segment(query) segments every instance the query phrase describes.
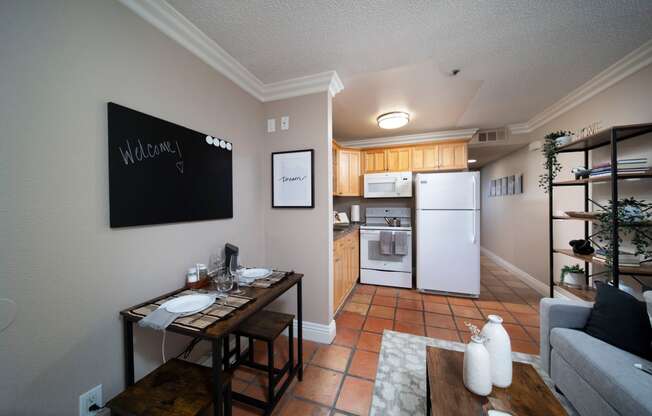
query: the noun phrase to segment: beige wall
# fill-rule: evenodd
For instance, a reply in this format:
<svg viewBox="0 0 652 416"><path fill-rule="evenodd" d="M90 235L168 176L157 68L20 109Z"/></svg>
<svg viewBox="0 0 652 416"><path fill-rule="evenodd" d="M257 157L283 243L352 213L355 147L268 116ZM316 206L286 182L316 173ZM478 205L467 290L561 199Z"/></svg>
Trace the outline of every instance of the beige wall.
<svg viewBox="0 0 652 416"><path fill-rule="evenodd" d="M266 251L268 265L284 270L291 268L305 273L303 285L304 320L323 325L331 324L332 316L330 296L332 296L331 282L332 268L332 192L331 97L326 92L272 102L264 104L265 118L276 118L278 123L281 116L290 116L290 129L285 131L277 129L275 133L268 133L265 138L264 177L264 211ZM314 165L315 205L314 209L271 209L271 152L277 152L303 149L314 149L315 167ZM276 307L290 313L296 313L296 295L294 290L278 300Z"/></svg>
<svg viewBox="0 0 652 416"><path fill-rule="evenodd" d="M482 168L483 195L482 218L482 246L544 283L548 284L548 197L537 185L538 175L542 173L542 156L538 150L533 152L526 147ZM547 133L561 129L575 131L599 120L603 127L652 121L652 66L648 66L538 129L529 135L531 140L542 140ZM499 197L488 197L490 180L518 173L524 173L525 194ZM567 188L555 188L555 210L583 210L582 189ZM652 148L649 144L652 134L621 143L619 147L622 157L645 155L652 163ZM559 243L558 247L566 248L569 240L584 236L582 223L555 222L555 241ZM649 181L622 182L620 197L635 196L648 200L652 199L652 188ZM559 157L564 169L559 179L571 179L570 168L583 165L583 156L579 154L566 154ZM605 184L592 185L592 196L599 201L609 199L609 186ZM595 163L609 159L608 148L592 152L591 158ZM564 264L578 263L562 255L555 255L557 273Z"/></svg>
<svg viewBox="0 0 652 416"><path fill-rule="evenodd" d="M185 268L198 261L207 262L210 253L229 241L241 246L245 263L264 263L263 205L270 204L265 192L269 183L261 149L264 121L263 105L116 1L70 1L60 2L0 2L0 186L0 297L11 297L18 303L17 321L0 335L0 415L69 415L77 413L79 394L98 384L103 384L105 400L123 388L122 333L118 310L182 285ZM225 137L234 143L234 219L117 229L109 229L106 102L113 101L200 131ZM160 364L160 334L136 329L137 377ZM181 341L172 335L167 342L168 356L180 351Z"/></svg>

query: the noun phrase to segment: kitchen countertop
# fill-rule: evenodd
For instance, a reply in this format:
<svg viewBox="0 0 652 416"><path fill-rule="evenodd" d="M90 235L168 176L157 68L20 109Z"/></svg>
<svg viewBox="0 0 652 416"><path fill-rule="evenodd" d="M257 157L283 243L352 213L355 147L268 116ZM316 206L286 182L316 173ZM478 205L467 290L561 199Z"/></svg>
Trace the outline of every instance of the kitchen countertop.
<svg viewBox="0 0 652 416"><path fill-rule="evenodd" d="M359 224L352 224L347 227L348 228L338 227L334 228L333 235L333 239L334 241L339 239L359 229L360 228Z"/></svg>

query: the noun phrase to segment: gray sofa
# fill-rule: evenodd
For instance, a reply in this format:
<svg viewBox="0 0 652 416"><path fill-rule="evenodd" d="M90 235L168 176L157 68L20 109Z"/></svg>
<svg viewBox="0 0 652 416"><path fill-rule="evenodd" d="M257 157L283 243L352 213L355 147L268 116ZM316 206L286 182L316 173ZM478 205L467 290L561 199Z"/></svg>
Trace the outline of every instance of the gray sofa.
<svg viewBox="0 0 652 416"><path fill-rule="evenodd" d="M652 416L652 376L633 367L633 363L652 363L590 336L581 330L585 326L591 310L592 304L556 299L544 298L540 304L541 366L550 376L556 386L582 416L623 415Z"/></svg>

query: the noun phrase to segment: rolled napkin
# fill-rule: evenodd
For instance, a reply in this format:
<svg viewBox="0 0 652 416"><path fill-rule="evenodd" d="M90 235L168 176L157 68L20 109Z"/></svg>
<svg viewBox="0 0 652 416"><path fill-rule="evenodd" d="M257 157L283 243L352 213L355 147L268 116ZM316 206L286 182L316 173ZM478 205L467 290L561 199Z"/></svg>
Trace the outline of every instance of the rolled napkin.
<svg viewBox="0 0 652 416"><path fill-rule="evenodd" d="M182 314L176 313L172 313L168 311L163 307L159 307L151 313L146 316L137 323L141 327L149 327L156 330L163 330L169 326L172 322L178 318Z"/></svg>

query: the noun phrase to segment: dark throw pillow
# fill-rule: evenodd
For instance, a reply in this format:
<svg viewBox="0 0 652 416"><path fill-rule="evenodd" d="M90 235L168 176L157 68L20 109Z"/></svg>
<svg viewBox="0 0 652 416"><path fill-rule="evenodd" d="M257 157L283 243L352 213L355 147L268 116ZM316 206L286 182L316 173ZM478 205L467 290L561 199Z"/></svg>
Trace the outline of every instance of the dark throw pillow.
<svg viewBox="0 0 652 416"><path fill-rule="evenodd" d="M584 330L587 334L628 352L647 359L652 358L651 344L652 340L652 328L647 314L645 302L641 302L631 295L617 288L601 282L596 282L597 294L595 303Z"/></svg>

